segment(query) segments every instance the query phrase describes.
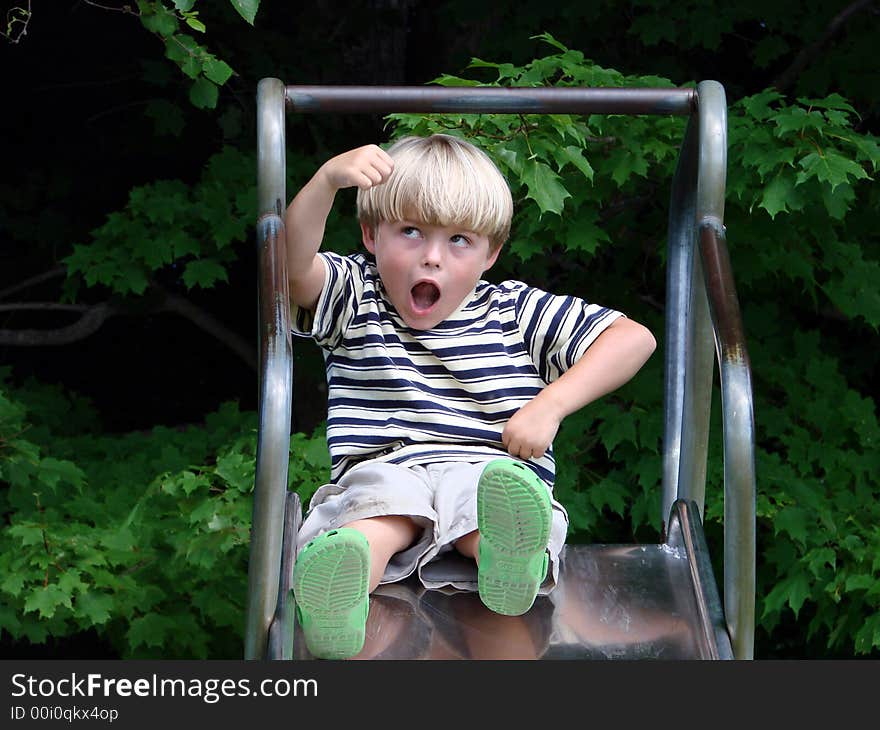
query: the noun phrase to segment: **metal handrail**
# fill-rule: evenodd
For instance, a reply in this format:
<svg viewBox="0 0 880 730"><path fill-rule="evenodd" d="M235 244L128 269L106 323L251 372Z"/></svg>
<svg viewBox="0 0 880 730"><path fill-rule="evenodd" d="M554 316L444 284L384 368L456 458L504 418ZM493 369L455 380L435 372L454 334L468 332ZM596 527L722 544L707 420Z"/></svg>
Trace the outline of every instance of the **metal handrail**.
<svg viewBox="0 0 880 730"><path fill-rule="evenodd" d="M285 127L284 86L278 79L263 79L258 86L258 206L257 238L259 261L259 337L260 343L259 424L250 550L245 635L245 659L262 659L266 652L269 626L277 606L289 455L293 365L288 282L284 230L282 215L285 208Z"/></svg>
<svg viewBox="0 0 880 730"><path fill-rule="evenodd" d="M702 82L696 89L560 88L313 86L286 86L278 79L262 79L258 89L258 142L261 347L260 421L246 629L245 658L265 657L269 628L277 602L288 461L292 376L286 262L283 249L284 173L284 111L302 113L335 112L654 114L691 115L673 183L669 231L669 260L666 338L665 413L662 520L667 519L677 498L692 500L703 510L709 411L713 371L712 340L717 344L722 383L725 450L725 607L736 658L751 658L754 624L754 437L749 366L723 234L723 206L726 170L726 108L723 87L715 81Z"/></svg>

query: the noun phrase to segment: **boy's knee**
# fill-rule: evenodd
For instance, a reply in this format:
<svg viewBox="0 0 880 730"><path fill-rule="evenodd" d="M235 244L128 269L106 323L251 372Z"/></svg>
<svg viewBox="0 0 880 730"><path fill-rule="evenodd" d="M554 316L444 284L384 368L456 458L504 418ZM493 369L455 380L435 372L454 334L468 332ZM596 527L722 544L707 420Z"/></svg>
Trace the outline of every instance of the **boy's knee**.
<svg viewBox="0 0 880 730"><path fill-rule="evenodd" d="M382 515L353 521L344 526L360 531L366 536L372 550L390 555L408 547L414 542L421 529L412 518L405 515Z"/></svg>

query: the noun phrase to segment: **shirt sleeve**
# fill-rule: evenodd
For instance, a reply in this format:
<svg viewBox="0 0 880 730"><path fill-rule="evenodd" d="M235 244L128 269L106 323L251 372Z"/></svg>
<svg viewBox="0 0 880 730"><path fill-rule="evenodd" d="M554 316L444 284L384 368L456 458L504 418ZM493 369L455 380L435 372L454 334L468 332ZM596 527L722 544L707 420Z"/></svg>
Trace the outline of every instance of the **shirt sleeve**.
<svg viewBox="0 0 880 730"><path fill-rule="evenodd" d="M589 303L577 297L551 294L541 290L523 285L517 300L517 319L525 345L542 379L548 383L553 382L577 362L601 333L619 317L624 316L621 312L598 305Z"/></svg>
<svg viewBox="0 0 880 730"><path fill-rule="evenodd" d="M355 315L364 288L365 272L355 259L330 252L319 252L319 256L325 268L325 281L314 311L291 304L292 334L313 338L320 347L331 350L343 341L344 334Z"/></svg>

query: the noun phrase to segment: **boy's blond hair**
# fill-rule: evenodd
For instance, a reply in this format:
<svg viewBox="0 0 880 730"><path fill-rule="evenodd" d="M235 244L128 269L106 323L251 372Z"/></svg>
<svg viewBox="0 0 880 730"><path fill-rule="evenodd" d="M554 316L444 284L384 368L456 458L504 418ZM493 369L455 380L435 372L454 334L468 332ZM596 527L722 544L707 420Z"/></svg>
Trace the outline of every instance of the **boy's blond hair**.
<svg viewBox="0 0 880 730"><path fill-rule="evenodd" d="M467 141L447 135L437 134L427 137L403 137L386 150L394 161L394 171L385 183L366 190L359 190L357 196L358 219L373 230L380 221L410 220L431 225L456 226L488 237L493 252L503 244L509 234L513 208L512 196L506 180L487 154Z"/></svg>

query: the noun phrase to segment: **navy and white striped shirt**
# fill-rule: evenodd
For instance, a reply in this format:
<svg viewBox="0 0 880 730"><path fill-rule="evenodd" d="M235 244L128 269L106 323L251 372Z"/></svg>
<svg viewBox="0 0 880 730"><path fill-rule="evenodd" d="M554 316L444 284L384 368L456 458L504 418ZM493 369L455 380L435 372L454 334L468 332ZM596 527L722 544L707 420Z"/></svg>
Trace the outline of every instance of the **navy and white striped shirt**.
<svg viewBox="0 0 880 730"><path fill-rule="evenodd" d="M450 317L430 330L413 330L404 323L385 294L374 260L362 254L343 256L322 251L326 280L314 313L293 306L294 334L313 337L325 353L328 387L328 442L331 458L331 478L335 480L356 463L369 458L407 466L448 461L474 462L506 455L500 435L512 415L569 368L621 313L569 296L553 295L513 280L496 285L480 280L472 293ZM552 487L556 467L551 448L544 456L526 462Z"/></svg>

